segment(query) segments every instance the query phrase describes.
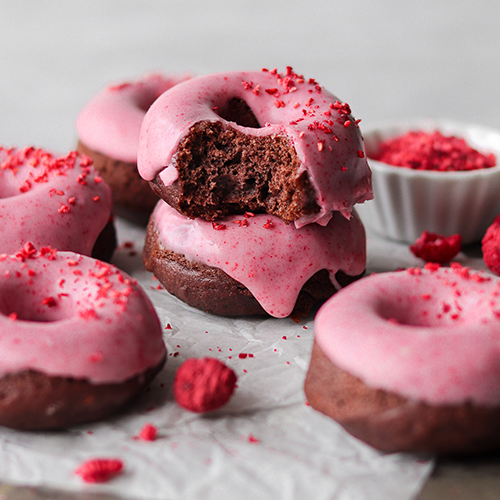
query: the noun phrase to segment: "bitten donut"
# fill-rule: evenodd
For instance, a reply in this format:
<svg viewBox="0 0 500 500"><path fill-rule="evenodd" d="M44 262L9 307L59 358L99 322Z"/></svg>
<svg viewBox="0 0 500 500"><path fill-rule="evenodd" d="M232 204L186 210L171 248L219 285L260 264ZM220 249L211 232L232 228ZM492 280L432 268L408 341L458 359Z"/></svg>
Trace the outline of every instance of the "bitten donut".
<svg viewBox="0 0 500 500"><path fill-rule="evenodd" d="M215 223L185 217L161 200L151 216L144 249L145 268L151 270L168 291L190 305L214 314L232 316L266 314L281 318L292 314L296 319L307 314L314 303L325 301L340 287L358 278L364 271L366 260L366 246L364 228L355 213L349 221L336 212L328 225L310 224L299 229L274 216L249 213L239 216L230 216Z"/></svg>
<svg viewBox="0 0 500 500"><path fill-rule="evenodd" d="M289 69L283 74L274 71L237 72L219 73L191 79L172 88L160 97L147 112L142 126L138 159L139 172L162 198L183 214L191 218L201 217L211 220L233 213L264 212L300 226L314 222L326 225L336 210L349 219L353 205L372 198L371 175L365 156L361 133L348 104L341 102L312 79L306 80Z"/></svg>
<svg viewBox="0 0 500 500"><path fill-rule="evenodd" d="M27 430L60 428L101 419L116 411L138 394L164 364L166 354L159 321L152 305L143 291L129 276L104 262L70 252L58 252L48 247L42 247L38 250L28 242L16 255L0 256L0 387L0 425Z"/></svg>
<svg viewBox="0 0 500 500"><path fill-rule="evenodd" d="M187 76L167 76L159 74L150 74L136 81L112 85L105 88L90 100L81 111L76 122L76 127L79 138L78 150L93 159L96 168L112 189L114 203L120 214L120 209L127 209L134 212L150 214L158 199L149 186L137 173L137 155L140 132L144 115L153 102L164 92L178 83L187 79Z"/></svg>
<svg viewBox="0 0 500 500"><path fill-rule="evenodd" d="M49 245L60 250L66 250L92 256L104 260L109 260L116 246L116 238L111 212L112 208L111 191L94 170L90 159L75 152L71 152L64 156L58 156L41 149L30 147L22 149L12 148L8 149L0 146L0 223L3 235L0 239L0 254L13 254L29 240L38 248Z"/></svg>
<svg viewBox="0 0 500 500"><path fill-rule="evenodd" d="M342 290L321 307L315 319L314 330L315 342L305 385L305 392L311 406L335 419L350 433L376 448L386 452L427 452L441 454L460 454L482 452L500 448L500 280L455 264L450 269L429 265L427 269L412 269L367 277Z"/></svg>

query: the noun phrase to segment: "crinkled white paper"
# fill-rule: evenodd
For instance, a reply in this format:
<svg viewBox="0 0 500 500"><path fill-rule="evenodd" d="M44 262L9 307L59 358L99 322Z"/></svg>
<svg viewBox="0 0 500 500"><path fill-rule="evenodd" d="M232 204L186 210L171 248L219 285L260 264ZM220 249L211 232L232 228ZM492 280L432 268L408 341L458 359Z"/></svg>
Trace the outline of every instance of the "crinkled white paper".
<svg viewBox="0 0 500 500"><path fill-rule="evenodd" d="M307 406L303 390L313 336L313 317L298 324L289 319L229 319L208 315L187 306L158 287L158 282L143 268L141 256L144 229L118 219L120 247L112 261L138 279L154 303L163 325L169 356L165 368L135 404L125 412L102 423L87 425L61 432L31 433L0 429L0 481L11 483L83 492L104 492L132 499L184 499L337 500L393 500L414 498L432 470L433 460L406 454L381 454L347 434L338 424ZM238 374L238 388L228 405L209 415L192 414L176 405L171 392L171 384L176 370L186 358L214 356L230 365ZM373 238L368 238L368 272L377 272L421 264L404 246ZM123 459L125 472L103 485L85 485L73 470L84 461L95 457ZM151 423L159 429L159 437L154 443L134 439L145 423ZM457 258L465 264L483 268L481 258L469 258L462 254Z"/></svg>

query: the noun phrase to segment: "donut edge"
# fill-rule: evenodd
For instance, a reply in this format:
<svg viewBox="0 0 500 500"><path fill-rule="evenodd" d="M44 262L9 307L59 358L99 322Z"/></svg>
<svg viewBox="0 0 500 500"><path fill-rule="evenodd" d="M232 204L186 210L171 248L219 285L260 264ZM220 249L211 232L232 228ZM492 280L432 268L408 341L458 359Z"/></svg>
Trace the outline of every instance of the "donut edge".
<svg viewBox="0 0 500 500"><path fill-rule="evenodd" d="M158 364L137 375L118 383L94 384L86 380L55 376L32 370L6 375L0 379L0 425L18 430L30 431L54 430L102 420L118 412L131 403L162 369L166 361L166 354Z"/></svg>
<svg viewBox="0 0 500 500"><path fill-rule="evenodd" d="M455 456L477 454L500 449L500 407L479 406L468 402L458 405L430 405L424 402L412 400L394 393L368 386L362 380L343 370L329 360L314 340L311 358L304 385L304 389L308 403L316 410L333 419L352 435L380 451L390 453L396 452L429 453L447 456Z"/></svg>

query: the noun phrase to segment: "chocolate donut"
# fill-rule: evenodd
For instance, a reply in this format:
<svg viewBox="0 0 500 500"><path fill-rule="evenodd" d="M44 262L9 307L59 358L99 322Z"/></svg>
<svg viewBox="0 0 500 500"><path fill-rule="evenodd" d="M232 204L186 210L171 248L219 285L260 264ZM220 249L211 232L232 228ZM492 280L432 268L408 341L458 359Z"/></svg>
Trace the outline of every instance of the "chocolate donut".
<svg viewBox="0 0 500 500"><path fill-rule="evenodd" d="M228 217L213 223L200 219L187 219L161 200L151 216L144 251L145 268L153 272L168 291L190 305L211 313L227 316L267 314L277 317L291 316L297 318L307 315L313 304L323 302L339 288L358 278L363 273L366 260L365 235L363 226L355 214L349 221L336 212L327 226L312 223L299 229L291 224L285 224L281 219L265 214L249 214Z"/></svg>
<svg viewBox="0 0 500 500"><path fill-rule="evenodd" d="M421 452L443 454L468 454L500 449L500 280L455 264L450 268L432 267L375 275L362 279L338 293L322 306L315 319L315 343L305 383L305 393L311 406L336 420L350 433L383 452Z"/></svg>
<svg viewBox="0 0 500 500"><path fill-rule="evenodd" d="M0 425L26 430L61 428L101 419L117 411L139 394L164 364L166 355L160 323L151 303L142 289L128 276L109 264L70 252L58 252L49 247L36 248L29 243L15 255L0 257L0 398Z"/></svg>
<svg viewBox="0 0 500 500"><path fill-rule="evenodd" d="M76 252L109 261L116 246L116 238L112 215L111 190L94 169L90 158L75 152L62 156L55 155L42 149L31 147L21 149L0 147L0 220L3 236L0 240L0 254L11 254L17 252L28 240L38 248L49 245L54 248Z"/></svg>
<svg viewBox="0 0 500 500"><path fill-rule="evenodd" d="M141 126L145 113L154 101L164 92L180 82L186 80L189 76L167 76L160 74L149 74L135 81L111 85L103 89L87 103L78 116L76 126L79 138L77 149L94 160L95 167L111 188L116 212L138 221L147 219L158 199L147 183L137 173L137 153Z"/></svg>
<svg viewBox="0 0 500 500"><path fill-rule="evenodd" d="M139 171L161 197L184 215L192 218L201 217L211 221L226 215L248 211L266 213L301 226L314 222L326 225L336 210L349 219L354 204L371 198L371 176L365 156L361 133L347 106L311 79L306 80L288 68L285 74L274 71L236 72L220 73L191 79L174 87L162 95L146 113L141 131L138 160Z"/></svg>

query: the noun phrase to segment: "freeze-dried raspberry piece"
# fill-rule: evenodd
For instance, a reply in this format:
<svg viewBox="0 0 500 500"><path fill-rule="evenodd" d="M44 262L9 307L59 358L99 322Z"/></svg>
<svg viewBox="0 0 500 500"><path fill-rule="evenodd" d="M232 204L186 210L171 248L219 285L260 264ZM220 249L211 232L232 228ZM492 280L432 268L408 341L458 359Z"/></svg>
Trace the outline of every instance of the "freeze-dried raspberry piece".
<svg viewBox="0 0 500 500"><path fill-rule="evenodd" d="M84 482L93 483L99 483L106 482L114 476L122 472L123 468L123 464L122 460L116 459L92 459L83 463L75 470L75 474L80 475Z"/></svg>
<svg viewBox="0 0 500 500"><path fill-rule="evenodd" d="M175 398L178 404L186 409L195 412L207 412L218 408L228 402L235 389L237 378L234 371L218 360L214 358L207 357L198 359L192 358L185 361L177 371L174 381L173 390Z"/></svg>
<svg viewBox="0 0 500 500"><path fill-rule="evenodd" d="M458 234L451 235L446 237L438 234L426 231L423 231L421 235L410 248L410 249L414 255L428 262L433 262L442 264L448 262L460 252L461 248L461 236Z"/></svg>
<svg viewBox="0 0 500 500"><path fill-rule="evenodd" d="M143 440L146 441L155 441L157 437L158 431L158 429L153 425L149 423L148 423L143 426L138 436L138 438Z"/></svg>
<svg viewBox="0 0 500 500"><path fill-rule="evenodd" d="M496 274L500 276L500 216L499 214L488 228L482 241L482 246L483 258L486 266Z"/></svg>

